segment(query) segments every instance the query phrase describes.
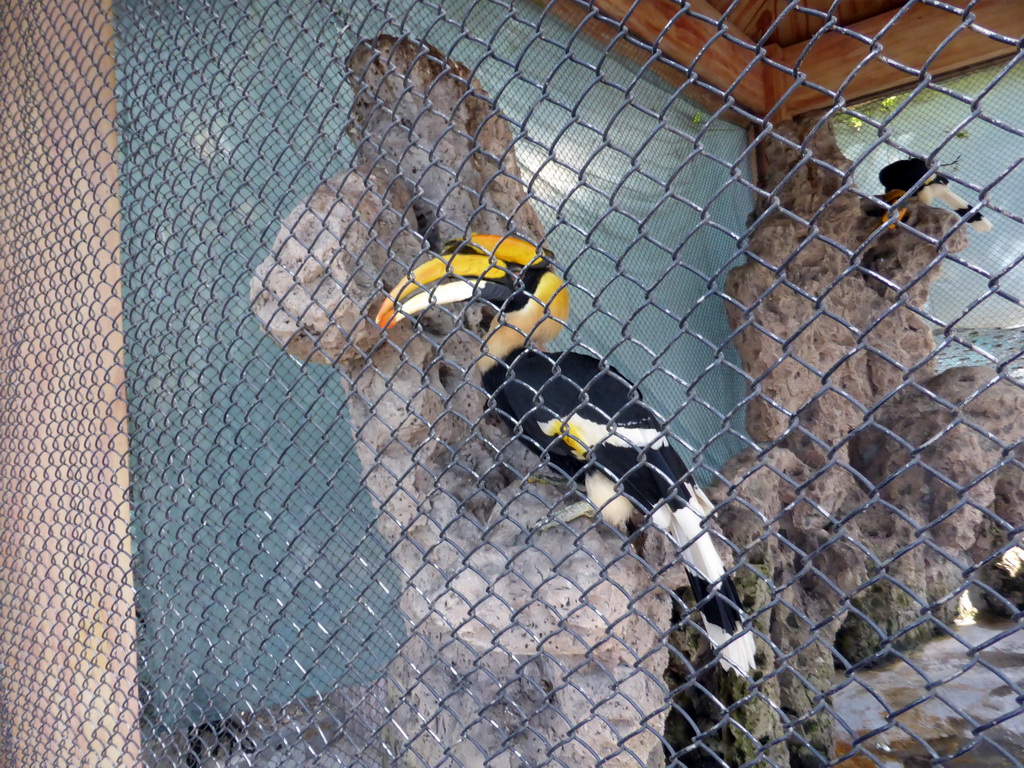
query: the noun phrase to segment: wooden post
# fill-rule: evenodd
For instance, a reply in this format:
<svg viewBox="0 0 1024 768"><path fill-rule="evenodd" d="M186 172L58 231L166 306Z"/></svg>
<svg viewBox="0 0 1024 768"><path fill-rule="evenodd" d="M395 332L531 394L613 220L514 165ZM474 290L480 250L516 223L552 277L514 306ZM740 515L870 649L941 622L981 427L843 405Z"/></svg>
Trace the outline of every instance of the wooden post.
<svg viewBox="0 0 1024 768"><path fill-rule="evenodd" d="M4 38L0 48L0 96L4 104L0 136L0 398L0 655L0 766L135 766L139 755L134 599L128 523L128 440L124 380L115 119L113 32L109 0L10 0L2 13Z"/></svg>

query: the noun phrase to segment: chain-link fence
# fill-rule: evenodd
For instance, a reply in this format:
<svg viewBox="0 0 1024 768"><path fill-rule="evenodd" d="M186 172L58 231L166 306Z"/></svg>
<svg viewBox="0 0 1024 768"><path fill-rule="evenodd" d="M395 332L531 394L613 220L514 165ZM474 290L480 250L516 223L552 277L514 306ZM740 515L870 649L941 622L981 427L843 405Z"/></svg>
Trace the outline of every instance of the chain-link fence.
<svg viewBox="0 0 1024 768"><path fill-rule="evenodd" d="M0 8L4 104L0 319L2 418L0 765L237 766L1020 766L1024 761L1022 645L1024 469L1021 465L1024 125L1023 15L1014 0L803 2L708 0L691 4L455 1L47 2Z"/></svg>

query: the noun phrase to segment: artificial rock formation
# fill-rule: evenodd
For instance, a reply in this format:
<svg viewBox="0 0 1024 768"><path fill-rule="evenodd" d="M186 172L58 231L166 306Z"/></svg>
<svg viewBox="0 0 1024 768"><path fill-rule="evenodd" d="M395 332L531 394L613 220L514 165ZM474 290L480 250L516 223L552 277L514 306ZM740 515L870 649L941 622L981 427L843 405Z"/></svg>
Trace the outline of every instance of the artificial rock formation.
<svg viewBox="0 0 1024 768"><path fill-rule="evenodd" d="M1018 463L1020 391L981 368L932 376L932 336L922 311L943 254L964 247L964 236L950 212L911 204L906 225L878 230L844 177L849 165L836 146L829 123L806 119L782 125L767 146L771 205L762 211L749 243L750 260L728 275L729 315L754 392L746 426L760 445L733 458L711 496L721 504L716 520L745 555L737 581L761 635L766 675L751 692L733 677L694 670L688 660L701 656L697 632L676 632L665 646L671 603L656 583L674 589L683 579L678 567L655 573L607 528L530 532L568 492L560 486L522 482L537 463L488 419L472 371L486 317L477 307L458 320L440 309L382 335L370 319L382 289L394 285L432 246L468 231L512 231L539 242L543 231L520 181L508 125L465 68L412 41L381 38L352 53L354 167L328 180L291 213L252 283L253 309L266 331L296 358L335 365L349 390L348 408L368 489L380 511L378 523L404 584L398 603L410 636L386 674L391 699L384 745L404 765L565 765L661 766L669 689L685 712L667 725L677 747L696 733L732 764L765 757L775 766L817 766L832 753L831 721L822 704L832 688L834 668L918 643L949 619L966 581L976 577L996 602L1020 589L1010 533L1020 522L1024 487ZM729 726L715 700L733 708Z"/></svg>
<svg viewBox="0 0 1024 768"><path fill-rule="evenodd" d="M507 123L465 68L412 41L384 37L359 46L350 57L357 166L326 181L286 219L269 258L257 268L252 284L253 309L266 331L293 356L336 365L348 388L349 422L353 425L366 486L379 508L378 529L387 538L404 586L398 602L409 635L387 673L393 699L385 738L399 765L466 766L564 765L657 766L664 763L662 739L666 702L663 674L669 656L662 638L669 621L669 601L620 535L600 526L581 534L565 527L535 535L529 530L565 499L565 487L523 482L537 463L496 425L481 419L485 402L472 374L484 321L480 310L467 310L464 326L440 309L425 315L417 329L405 322L383 336L371 319L382 289L394 285L434 242L470 231L511 231L538 242L543 233L522 187Z"/></svg>
<svg viewBox="0 0 1024 768"><path fill-rule="evenodd" d="M780 590L762 620L775 647L783 711L799 723L789 731L789 763L814 767L832 755L832 722L820 704L832 688L833 670L917 645L953 622L959 596L975 578L995 588L1006 583L1002 554L1013 551L1012 530L1024 521L1024 484L1018 459L1024 427L1016 416L1024 404L1022 390L985 368L955 369L934 377L931 359L935 344L923 310L944 254L964 248L964 234L952 212L910 203L905 225L878 228L879 220L861 213L862 198L850 190L846 177L850 164L837 148L830 123L814 115L783 124L765 148L769 173L763 184L774 202L761 213L749 242L750 260L727 277L729 323L738 331L735 344L756 393L748 408L747 432L770 449L752 449L734 458L722 472L728 482L715 489L719 521L737 546L747 548L747 594L754 594L761 579Z"/></svg>

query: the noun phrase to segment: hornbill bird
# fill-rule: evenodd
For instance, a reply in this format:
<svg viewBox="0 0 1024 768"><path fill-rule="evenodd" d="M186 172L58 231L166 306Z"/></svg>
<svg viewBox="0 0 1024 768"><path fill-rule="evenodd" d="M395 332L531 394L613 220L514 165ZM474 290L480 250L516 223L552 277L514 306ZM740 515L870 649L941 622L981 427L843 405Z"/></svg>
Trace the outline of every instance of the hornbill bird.
<svg viewBox="0 0 1024 768"><path fill-rule="evenodd" d="M972 213L967 202L952 191L949 186L950 178L938 173L931 173L928 165L920 158L911 158L894 162L884 167L879 174L879 179L885 189L884 202L891 205L902 198L908 191L917 189L911 198L928 205L936 201L944 202L960 216L965 217L972 228L979 232L986 232L992 230L992 223L979 212ZM891 217L885 209L873 207L872 213L887 222L892 218L903 220L907 212L907 208L897 208ZM895 226L895 221L890 226Z"/></svg>
<svg viewBox="0 0 1024 768"><path fill-rule="evenodd" d="M714 505L690 480L686 466L670 444L663 424L653 410L641 401L634 385L600 359L576 352L547 353L544 348L565 326L569 312L568 289L551 264L552 252L510 235L476 235L446 244L440 256L423 263L390 292L375 319L384 330L433 306L466 301L485 301L496 310L476 364L492 407L531 450L583 485L589 500L554 513L563 522L597 509L605 522L636 532L647 517L679 547L709 637L723 666L748 676L754 665L755 643L749 631L742 632L738 595L703 521Z"/></svg>

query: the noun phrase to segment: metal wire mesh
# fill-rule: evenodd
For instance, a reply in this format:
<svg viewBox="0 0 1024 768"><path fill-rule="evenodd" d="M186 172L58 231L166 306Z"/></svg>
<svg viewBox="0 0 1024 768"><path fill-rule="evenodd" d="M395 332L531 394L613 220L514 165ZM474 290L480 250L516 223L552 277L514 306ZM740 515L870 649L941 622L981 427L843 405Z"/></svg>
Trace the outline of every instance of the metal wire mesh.
<svg viewBox="0 0 1024 768"><path fill-rule="evenodd" d="M123 3L78 3L15 3L0 11L4 39L3 236L6 277L0 313L5 408L3 460L2 765L295 766L1022 765L1020 577L1024 470L1020 462L1022 252L1020 42L1006 2L778 3L760 17L746 0L686 4L450 1ZM515 234L547 249L571 293L571 311L550 348L559 373L581 352L614 367L664 422L631 446L642 469L665 440L689 467L668 501L685 500L686 482L704 487L716 506L708 525L758 647L750 680L717 663L709 597L686 585L693 552L659 532L654 509L638 531L587 520L544 525L555 511L594 490L500 419L477 370L492 352L504 307L438 301L384 333L372 322L386 292L443 246L471 234ZM971 209L965 216L915 200L927 176L884 200L879 170L912 155L946 176ZM858 44L841 81L812 78L838 39ZM965 46L1004 46L983 69L945 78ZM861 86L877 66L889 66L900 89L863 104ZM934 13L949 29L922 57L900 59ZM679 62L677 29L690 23L699 40ZM976 212L993 221L991 233L968 230ZM584 398L600 405L603 385L585 384Z"/></svg>

